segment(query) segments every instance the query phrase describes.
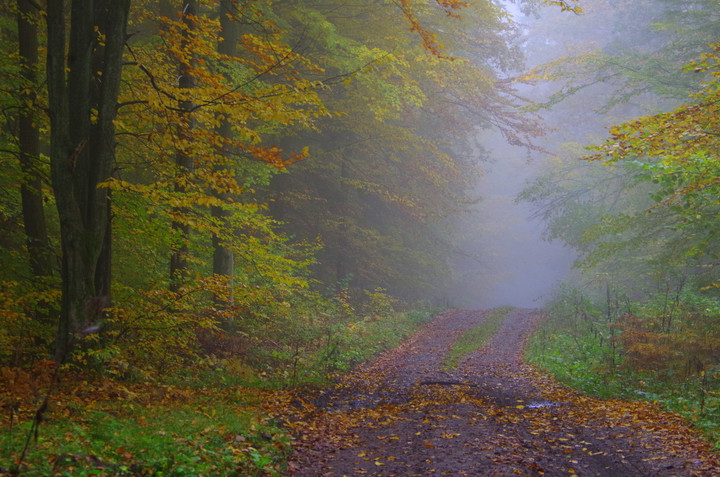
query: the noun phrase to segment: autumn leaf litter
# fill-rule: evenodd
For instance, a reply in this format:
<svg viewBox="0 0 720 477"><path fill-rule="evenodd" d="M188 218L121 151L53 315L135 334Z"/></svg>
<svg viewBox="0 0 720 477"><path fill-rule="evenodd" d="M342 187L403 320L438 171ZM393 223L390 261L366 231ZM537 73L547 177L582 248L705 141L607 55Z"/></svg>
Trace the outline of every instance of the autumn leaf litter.
<svg viewBox="0 0 720 477"><path fill-rule="evenodd" d="M536 310L516 309L507 315L501 328L486 345L449 369L442 361L455 339L484 320L490 311L451 310L441 314L402 345L357 368L334 387L319 394L286 394L283 402L268 403L270 408L295 410L281 413L296 437L295 451L288 474L293 477L358 475L395 476L455 475L460 476L510 475L665 476L720 476L720 459L679 416L663 412L649 403L591 399L570 390L521 360L525 342L542 316Z"/></svg>

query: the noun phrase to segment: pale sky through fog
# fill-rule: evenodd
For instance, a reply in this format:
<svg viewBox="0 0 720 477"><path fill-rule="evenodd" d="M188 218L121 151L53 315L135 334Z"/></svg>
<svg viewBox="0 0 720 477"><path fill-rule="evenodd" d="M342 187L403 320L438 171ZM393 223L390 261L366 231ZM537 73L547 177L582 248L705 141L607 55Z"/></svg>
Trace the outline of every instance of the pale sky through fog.
<svg viewBox="0 0 720 477"><path fill-rule="evenodd" d="M497 133L491 144L485 135L484 145L490 150L490 161L484 165L487 171L478 184L477 189L483 200L476 206L477 211L465 219L471 230L463 242L463 250L469 252L475 259L459 255L456 265L456 289L450 297L451 305L460 308L481 308L506 305L526 307L538 307L544 305L558 284L569 274L574 258L573 252L558 242L549 243L543 239L544 223L538 219L532 218L532 209L528 203L515 203L515 197L525 186L527 180L533 177L541 162L548 158L535 155L530 162L525 149L508 145Z"/></svg>
<svg viewBox="0 0 720 477"><path fill-rule="evenodd" d="M539 307L545 304L561 281L569 276L574 258L574 252L559 242L549 243L543 239L544 222L533 217L530 203L516 203L515 198L538 173L543 163L549 156L534 152L530 155L525 148L508 145L499 132L482 132L479 142L489 153L489 161L482 165L486 172L477 185L477 193L482 199L471 216L463 218L466 231L455 264L454 287L448 298L451 306L462 308L481 308L506 305L526 307ZM521 15L515 4L503 2L505 7L519 20ZM532 90L526 90L522 94L532 97Z"/></svg>

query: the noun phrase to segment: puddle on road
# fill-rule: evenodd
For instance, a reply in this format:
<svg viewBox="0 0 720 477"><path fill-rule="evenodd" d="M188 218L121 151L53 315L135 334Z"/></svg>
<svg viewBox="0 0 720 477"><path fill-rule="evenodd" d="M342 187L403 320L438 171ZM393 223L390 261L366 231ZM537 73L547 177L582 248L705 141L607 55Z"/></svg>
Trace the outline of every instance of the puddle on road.
<svg viewBox="0 0 720 477"><path fill-rule="evenodd" d="M543 408L547 408L558 407L559 405L560 404L554 402L545 400L540 400L542 401L532 401L526 404L525 403L525 407L530 409Z"/></svg>
<svg viewBox="0 0 720 477"><path fill-rule="evenodd" d="M521 400L517 400L517 405L503 406L510 409L514 408L520 410L530 409L551 408L559 407L562 404L548 400L533 400L529 401Z"/></svg>

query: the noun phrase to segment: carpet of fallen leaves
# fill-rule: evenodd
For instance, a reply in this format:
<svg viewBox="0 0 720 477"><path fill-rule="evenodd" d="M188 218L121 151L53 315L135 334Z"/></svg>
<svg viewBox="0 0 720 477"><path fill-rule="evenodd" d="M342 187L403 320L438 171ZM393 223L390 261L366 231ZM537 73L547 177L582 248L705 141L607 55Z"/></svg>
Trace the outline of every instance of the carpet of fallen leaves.
<svg viewBox="0 0 720 477"><path fill-rule="evenodd" d="M209 400L227 400L227 389L210 387L201 389L151 382L132 382L116 380L108 377L100 379L96 376L71 372L64 372L58 375L55 363L50 360L40 360L29 370L12 367L0 367L0 407L5 411L3 418L7 421L24 422L32 420L43 400L48 398L49 406L44 417L50 419L66 418L81 412L119 403L125 406L176 406L196 401L203 398ZM257 401L263 400L262 392L258 390L238 388L233 392L257 395Z"/></svg>
<svg viewBox="0 0 720 477"><path fill-rule="evenodd" d="M224 411L230 408L236 413L257 416L248 423L249 429L240 428L228 431L222 419L210 419L202 437L173 429L155 431L170 436L176 442L188 442L184 449L191 458L206 459L202 443L216 436L223 441L223 451L238 456L237 469L243 469L253 455L263 457L250 439L262 431L262 439L267 442L268 447L285 445L273 435L266 434L266 417L261 414L260 405L276 392L254 388L236 387L230 389L219 386L202 388L147 382L129 382L69 371L58 372L54 362L45 359L36 363L32 368L0 367L0 432L4 433L3 447L0 451L0 476L21 475L41 475L37 461L23 460L23 446L50 448L42 460L53 463L53 475L95 475L99 476L122 475L167 475L153 472L154 461L148 461L147 455L133 454L115 440L125 438L112 437L113 431L107 430L97 439L105 446L106 454L97 453L97 449L79 453L56 448L47 442L78 442L87 437L78 437L79 430L86 428L101 415L134 422L136 429L146 429L158 415L177 413L181 416L184 409L205 416L215 415L217 405ZM15 427L35 421L39 426L40 446L35 433L35 439L27 440L33 433L25 428ZM181 469L169 475L192 475L192 470L185 473ZM142 450L144 436L138 435L138 449ZM18 472L9 470L22 463ZM271 462L264 467L275 468ZM251 475L265 475L256 472ZM245 475L242 470L237 475ZM54 425L53 431L47 428Z"/></svg>
<svg viewBox="0 0 720 477"><path fill-rule="evenodd" d="M679 416L664 412L649 403L591 399L568 389L522 361L522 348L541 316L534 310L517 309L509 313L500 331L482 348L461 361L456 368L446 369L442 363L446 350L462 333L481 322L489 312L451 310L437 317L402 345L347 375L336 387L318 395L286 394L283 402L269 403L280 409L292 407L298 411L287 419L298 440L289 473L293 476L426 476L430 475L477 476L564 476L720 476L720 459Z"/></svg>

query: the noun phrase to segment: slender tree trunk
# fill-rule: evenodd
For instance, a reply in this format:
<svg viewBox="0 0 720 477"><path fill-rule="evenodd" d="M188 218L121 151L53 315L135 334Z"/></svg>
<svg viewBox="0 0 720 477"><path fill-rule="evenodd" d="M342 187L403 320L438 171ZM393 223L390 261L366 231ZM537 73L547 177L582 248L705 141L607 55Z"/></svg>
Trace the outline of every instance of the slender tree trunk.
<svg viewBox="0 0 720 477"><path fill-rule="evenodd" d="M53 274L52 253L47 232L42 190L42 181L38 166L40 136L38 127L34 119L36 107L28 104L37 104L37 80L36 69L39 61L38 46L38 30L34 19L39 16L29 0L18 0L17 27L21 74L25 84L21 95L27 102L20 111L18 139L20 154L20 163L23 176L21 186L22 210L30 269L33 276L48 276Z"/></svg>
<svg viewBox="0 0 720 477"><path fill-rule="evenodd" d="M231 57L236 55L236 48L239 35L238 23L232 18L236 8L235 2L231 0L221 0L219 7L222 42L218 46L218 52ZM228 277L230 287L232 287L232 278L234 271L234 256L232 251L220 236L214 233L212 238L213 248L213 274ZM220 207L211 207L212 216L218 219L225 230L230 228L229 219L232 214L227 209ZM216 132L223 138L229 138L232 134L232 126L229 118L223 118ZM223 164L218 166L218 170L229 173L229 151L223 149L220 153L224 158ZM216 193L219 198L226 202L230 199L227 194Z"/></svg>
<svg viewBox="0 0 720 477"><path fill-rule="evenodd" d="M176 242L171 253L170 264L170 290L176 292L187 282L189 271L188 253L189 254L190 227L185 220L173 220L171 227ZM186 177L194 168L194 160L185 149L178 149L175 159L177 170L177 179L175 185L175 192L182 193L186 191ZM187 47L190 40L189 36L196 27L195 22L195 17L197 13L197 0L184 2L182 13L182 20L184 24L183 35L183 46ZM179 136L188 140L182 142L187 144L189 140L189 134L193 127L192 108L192 100L184 99L179 102L178 107L180 111L185 111L180 119L179 130ZM193 65L181 62L179 66L179 86L183 89L192 89L195 85L192 69ZM178 217L186 217L190 211L184 207L177 207L174 211L174 215Z"/></svg>
<svg viewBox="0 0 720 477"><path fill-rule="evenodd" d="M62 258L62 305L55 354L56 360L65 361L72 350L74 337L86 328L97 325L109 300L108 232L110 225L108 190L97 187L111 176L114 161L115 129L113 121L116 116L122 66L122 54L125 41L130 0L72 0L70 10L69 49L66 56L66 2L52 0L47 5L48 50L47 55L47 74L51 135L51 177L60 219ZM98 42L98 32L104 36L104 42Z"/></svg>
<svg viewBox="0 0 720 477"><path fill-rule="evenodd" d="M338 198L339 208L342 212L342 217L337 229L337 242L335 245L335 280L337 284L348 281L348 252L349 248L348 241L348 227L347 222L350 215L347 211L350 203L348 186L345 182L348 176L348 168L346 160L342 160L339 171L338 184L340 192L340 197Z"/></svg>

